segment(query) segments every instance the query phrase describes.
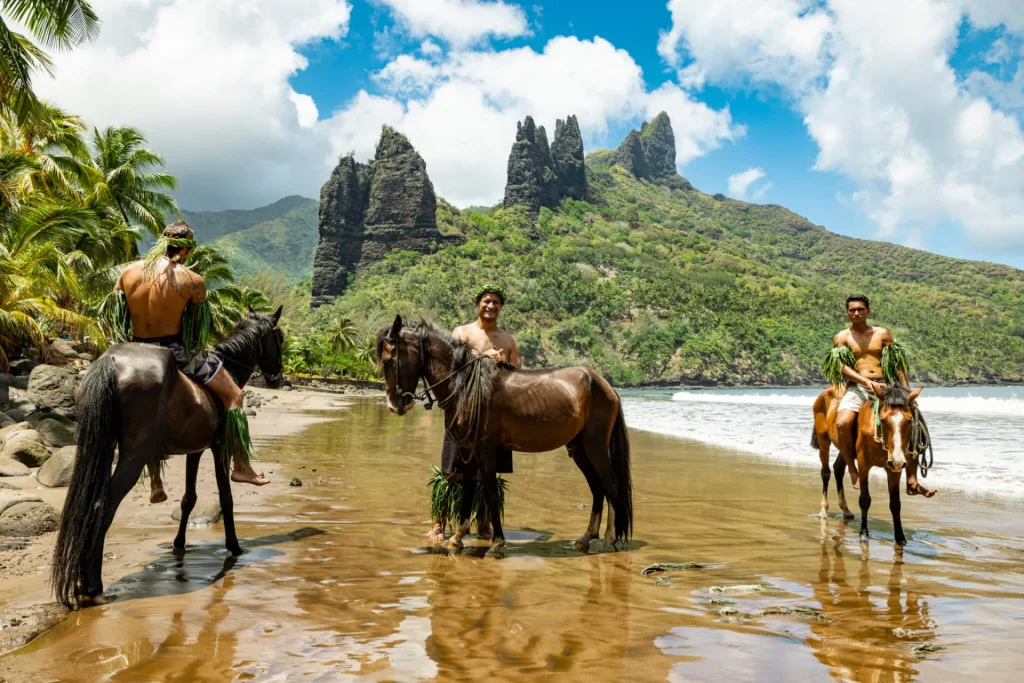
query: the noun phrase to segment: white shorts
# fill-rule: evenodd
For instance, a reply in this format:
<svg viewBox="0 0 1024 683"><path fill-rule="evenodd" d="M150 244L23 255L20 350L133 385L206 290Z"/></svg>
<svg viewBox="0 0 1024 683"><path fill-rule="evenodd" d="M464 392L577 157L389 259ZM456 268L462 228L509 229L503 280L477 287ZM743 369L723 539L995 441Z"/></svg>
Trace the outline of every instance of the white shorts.
<svg viewBox="0 0 1024 683"><path fill-rule="evenodd" d="M863 386L856 384L850 384L847 388L845 393L839 404L838 411L850 410L858 413L862 405L870 399L871 395Z"/></svg>

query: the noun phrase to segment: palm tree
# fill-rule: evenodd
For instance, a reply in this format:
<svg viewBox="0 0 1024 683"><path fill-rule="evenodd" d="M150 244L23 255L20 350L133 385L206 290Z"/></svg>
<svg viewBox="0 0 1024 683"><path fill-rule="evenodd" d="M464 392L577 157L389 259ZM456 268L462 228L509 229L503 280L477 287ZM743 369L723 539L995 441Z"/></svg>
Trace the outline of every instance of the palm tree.
<svg viewBox="0 0 1024 683"><path fill-rule="evenodd" d="M333 375L337 356L353 346L356 339L356 330L351 320L344 316L339 315L331 319L325 331L325 340L330 353L329 374Z"/></svg>
<svg viewBox="0 0 1024 683"><path fill-rule="evenodd" d="M81 185L87 182L87 169L90 164L89 151L84 139L86 127L84 121L46 102L40 102L36 116L22 122L6 117L0 119L0 150L21 152L32 157L39 168L25 179L25 190L45 192L50 195L72 198L79 202L82 197Z"/></svg>
<svg viewBox="0 0 1024 683"><path fill-rule="evenodd" d="M24 35L10 30L8 19L27 27L36 40L48 49L69 50L85 41L95 38L99 31L99 19L86 0L3 0L0 4L0 107L12 113L19 122L27 121L39 113L40 103L32 88L32 73L41 70L52 75L52 63L46 52Z"/></svg>
<svg viewBox="0 0 1024 683"><path fill-rule="evenodd" d="M174 197L158 190L172 190L177 188L177 179L169 173L151 170L164 164L163 157L145 146L148 142L139 130L131 127L109 127L102 131L94 128L93 141L94 149L87 190L90 204L98 209L105 208L121 218L125 224L131 224L133 220L157 237L165 227L165 213L179 213Z"/></svg>

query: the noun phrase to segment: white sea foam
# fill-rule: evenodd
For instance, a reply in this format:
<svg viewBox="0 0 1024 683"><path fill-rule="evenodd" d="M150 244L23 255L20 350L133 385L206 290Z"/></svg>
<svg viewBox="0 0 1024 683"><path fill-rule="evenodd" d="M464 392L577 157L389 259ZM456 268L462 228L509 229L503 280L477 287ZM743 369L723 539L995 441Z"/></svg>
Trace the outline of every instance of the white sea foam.
<svg viewBox="0 0 1024 683"><path fill-rule="evenodd" d="M624 398L624 409L628 426L632 428L681 437L745 452L781 462L819 467L818 455L808 446L813 422L811 408L817 391L774 389L770 390L720 390L630 392ZM1011 388L929 389L921 396L920 405L928 421L934 444L936 465L926 481L930 487L955 488L1018 496L1024 495L1024 439L1024 399L1024 387Z"/></svg>

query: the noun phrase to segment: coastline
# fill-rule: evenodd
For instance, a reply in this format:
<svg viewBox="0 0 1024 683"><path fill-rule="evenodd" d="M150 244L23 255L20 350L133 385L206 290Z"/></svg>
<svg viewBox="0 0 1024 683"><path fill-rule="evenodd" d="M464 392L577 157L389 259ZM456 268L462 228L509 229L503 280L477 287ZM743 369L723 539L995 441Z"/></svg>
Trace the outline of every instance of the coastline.
<svg viewBox="0 0 1024 683"><path fill-rule="evenodd" d="M26 644L72 614L53 602L48 583L49 562L57 532L50 532L34 538L11 539L12 548L0 551L0 656ZM106 540L103 569L104 585L109 586L122 577L142 568L152 560L154 545L169 545L179 524L170 517L178 507L184 488L185 457L174 456L165 463L164 480L169 500L159 504L149 504L149 484L136 486L122 503ZM262 406L250 421L250 433L256 443L258 458L261 442L297 434L310 425L332 419L309 413L336 409L345 405L337 394L311 390L277 391L260 388L246 388L262 398ZM236 516L262 507L288 492L291 473L274 460L259 460L253 465L271 479L271 483L262 487L236 485L232 488ZM22 491L31 492L60 511L63 507L68 488L48 488L38 484L33 476L2 479ZM198 515L206 505L217 501L217 488L208 451L201 462L197 487L198 501L193 516ZM189 527L188 542L223 539L223 527L219 524Z"/></svg>

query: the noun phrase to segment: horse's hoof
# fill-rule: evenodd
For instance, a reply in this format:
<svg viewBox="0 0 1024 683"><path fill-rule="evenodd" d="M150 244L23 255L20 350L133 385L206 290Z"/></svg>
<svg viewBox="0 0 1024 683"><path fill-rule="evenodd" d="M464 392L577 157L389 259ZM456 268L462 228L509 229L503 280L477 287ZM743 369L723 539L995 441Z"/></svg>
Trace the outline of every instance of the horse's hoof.
<svg viewBox="0 0 1024 683"><path fill-rule="evenodd" d="M820 510L817 516L821 519L827 519L828 515L827 510L823 509L821 510Z"/></svg>
<svg viewBox="0 0 1024 683"><path fill-rule="evenodd" d="M602 546L602 550L605 552L617 552L619 549L615 541L605 539Z"/></svg>
<svg viewBox="0 0 1024 683"><path fill-rule="evenodd" d="M579 539L574 542L574 548L578 551L584 553L588 553L590 545L589 543L589 539Z"/></svg>
<svg viewBox="0 0 1024 683"><path fill-rule="evenodd" d="M237 545L228 545L227 549L231 555L235 556L239 556L245 553L244 549L241 546L236 544Z"/></svg>
<svg viewBox="0 0 1024 683"><path fill-rule="evenodd" d="M855 518L855 514L852 511L846 510L843 512L843 516L844 520L848 520L853 519Z"/></svg>
<svg viewBox="0 0 1024 683"><path fill-rule="evenodd" d="M504 559L504 547L491 547L485 554L485 558L496 559Z"/></svg>

